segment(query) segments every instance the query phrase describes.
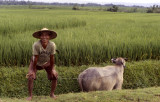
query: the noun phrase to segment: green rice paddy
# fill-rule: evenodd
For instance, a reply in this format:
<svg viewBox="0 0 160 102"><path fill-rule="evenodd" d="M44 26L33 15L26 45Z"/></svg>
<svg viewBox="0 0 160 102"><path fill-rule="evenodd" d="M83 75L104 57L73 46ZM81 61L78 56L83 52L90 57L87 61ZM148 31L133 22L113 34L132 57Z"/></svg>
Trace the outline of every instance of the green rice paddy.
<svg viewBox="0 0 160 102"><path fill-rule="evenodd" d="M55 30L58 34L57 38L51 41L54 41L60 53L55 55L56 64L59 65L71 66L74 65L82 65L97 64L109 61L113 57L126 57L132 60L136 60L155 59L160 60L160 28L160 14L135 13L115 13L104 11L86 11L82 10L79 11L60 9L0 9L0 52L0 66L9 66L13 65L24 66L29 64L29 61L32 55L32 44L39 39L37 39L32 37L33 32L42 29L44 26L52 30Z"/></svg>

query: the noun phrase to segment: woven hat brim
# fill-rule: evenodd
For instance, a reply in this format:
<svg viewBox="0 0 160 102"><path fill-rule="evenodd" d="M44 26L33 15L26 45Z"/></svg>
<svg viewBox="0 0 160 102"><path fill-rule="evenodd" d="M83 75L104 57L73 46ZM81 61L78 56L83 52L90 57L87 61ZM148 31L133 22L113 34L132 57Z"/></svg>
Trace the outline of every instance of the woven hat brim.
<svg viewBox="0 0 160 102"><path fill-rule="evenodd" d="M43 32L49 32L50 38L51 39L53 39L57 37L57 33L55 31L47 30L41 30L33 33L33 37L40 39L40 34Z"/></svg>

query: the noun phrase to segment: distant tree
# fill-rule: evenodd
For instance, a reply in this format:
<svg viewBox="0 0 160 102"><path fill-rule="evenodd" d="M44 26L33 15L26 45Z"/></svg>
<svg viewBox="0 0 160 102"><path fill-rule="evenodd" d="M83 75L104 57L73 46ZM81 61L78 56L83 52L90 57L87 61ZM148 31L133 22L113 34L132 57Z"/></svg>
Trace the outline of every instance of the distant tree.
<svg viewBox="0 0 160 102"><path fill-rule="evenodd" d="M147 13L160 13L160 7L157 5L153 5L152 7L148 8L147 9Z"/></svg>
<svg viewBox="0 0 160 102"><path fill-rule="evenodd" d="M79 8L77 4L75 4L72 9L73 10L79 10Z"/></svg>
<svg viewBox="0 0 160 102"><path fill-rule="evenodd" d="M147 8L147 13L153 13L153 12L152 8Z"/></svg>
<svg viewBox="0 0 160 102"><path fill-rule="evenodd" d="M133 12L137 12L137 8L133 8Z"/></svg>
<svg viewBox="0 0 160 102"><path fill-rule="evenodd" d="M107 9L107 11L116 12L118 11L118 6L114 5L113 4L112 8Z"/></svg>
<svg viewBox="0 0 160 102"><path fill-rule="evenodd" d="M118 10L118 6L114 5L113 6L113 12L117 12Z"/></svg>
<svg viewBox="0 0 160 102"><path fill-rule="evenodd" d="M32 6L32 3L28 0L28 6L31 10Z"/></svg>

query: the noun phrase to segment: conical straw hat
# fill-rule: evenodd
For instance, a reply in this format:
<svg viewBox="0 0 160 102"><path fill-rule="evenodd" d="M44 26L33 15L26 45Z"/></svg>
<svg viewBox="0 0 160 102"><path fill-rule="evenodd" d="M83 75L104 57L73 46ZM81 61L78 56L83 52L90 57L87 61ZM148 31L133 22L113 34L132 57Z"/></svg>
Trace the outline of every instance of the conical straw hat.
<svg viewBox="0 0 160 102"><path fill-rule="evenodd" d="M57 33L54 31L50 30L46 28L44 28L40 30L33 33L33 37L40 39L40 34L41 36L42 32L48 32L50 36L50 39L53 39L57 37Z"/></svg>

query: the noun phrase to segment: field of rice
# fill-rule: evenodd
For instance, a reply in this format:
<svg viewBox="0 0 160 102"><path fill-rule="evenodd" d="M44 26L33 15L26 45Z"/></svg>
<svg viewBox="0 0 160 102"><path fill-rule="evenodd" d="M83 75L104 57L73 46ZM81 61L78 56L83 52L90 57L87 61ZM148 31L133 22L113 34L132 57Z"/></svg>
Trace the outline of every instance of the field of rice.
<svg viewBox="0 0 160 102"><path fill-rule="evenodd" d="M57 46L58 51L59 49L59 54L56 54L56 65L72 66L73 65L83 65L96 64L103 63L109 61L113 57L126 57L130 60L138 60L153 59L160 60L160 28L160 14L135 13L115 13L103 11L79 11L60 9L12 9L0 9L0 62L0 66L13 66L11 65L25 66L29 64L29 61L32 55L32 44L39 39L32 38L32 33L44 27L46 27L52 30L55 30L58 34L57 38L52 40Z"/></svg>

